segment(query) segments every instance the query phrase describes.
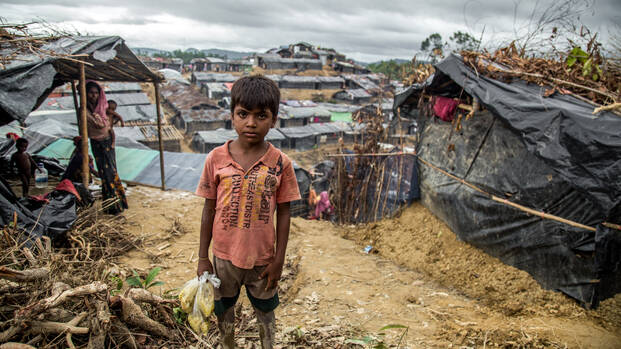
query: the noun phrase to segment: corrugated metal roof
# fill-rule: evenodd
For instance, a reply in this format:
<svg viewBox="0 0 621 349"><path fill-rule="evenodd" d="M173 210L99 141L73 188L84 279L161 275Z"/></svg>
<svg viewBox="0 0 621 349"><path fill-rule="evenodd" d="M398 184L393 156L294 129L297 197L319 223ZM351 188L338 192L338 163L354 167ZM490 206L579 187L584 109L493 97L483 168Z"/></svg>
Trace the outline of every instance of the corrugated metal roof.
<svg viewBox="0 0 621 349"><path fill-rule="evenodd" d="M144 141L145 139L143 132L142 132L138 126L132 126L128 127L115 127L114 129L116 137L117 136L124 137L137 141Z"/></svg>
<svg viewBox="0 0 621 349"><path fill-rule="evenodd" d="M185 110L181 111L181 117L187 122L205 120L205 121L214 120L226 120L230 119L230 111L225 109L201 109L197 110Z"/></svg>
<svg viewBox="0 0 621 349"><path fill-rule="evenodd" d="M305 125L307 126L292 127L280 128L278 129L285 137L290 138L301 138L316 135L318 134L313 128L309 127L311 125Z"/></svg>
<svg viewBox="0 0 621 349"><path fill-rule="evenodd" d="M108 101L113 100L117 103L118 106L135 105L147 105L151 104L151 102L146 94L142 92L138 93L111 93L106 95Z"/></svg>
<svg viewBox="0 0 621 349"><path fill-rule="evenodd" d="M239 78L231 74L225 73L218 73L198 72L192 73L194 79L200 83L211 82L233 82Z"/></svg>

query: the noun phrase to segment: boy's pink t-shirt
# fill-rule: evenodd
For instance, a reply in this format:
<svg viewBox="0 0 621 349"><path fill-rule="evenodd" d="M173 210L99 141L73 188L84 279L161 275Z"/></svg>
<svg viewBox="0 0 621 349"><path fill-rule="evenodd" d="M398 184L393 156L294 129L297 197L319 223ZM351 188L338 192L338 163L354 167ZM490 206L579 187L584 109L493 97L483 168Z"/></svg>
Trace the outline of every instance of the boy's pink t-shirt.
<svg viewBox="0 0 621 349"><path fill-rule="evenodd" d="M229 142L212 150L207 156L202 174L195 194L208 199L216 199L216 211L212 231L213 254L219 258L231 261L233 265L245 269L251 269L255 266L266 265L272 262L275 251L275 237L274 214L277 204L301 199L292 163L286 155L270 144L266 154L245 173L241 166L234 161L228 150Z"/></svg>

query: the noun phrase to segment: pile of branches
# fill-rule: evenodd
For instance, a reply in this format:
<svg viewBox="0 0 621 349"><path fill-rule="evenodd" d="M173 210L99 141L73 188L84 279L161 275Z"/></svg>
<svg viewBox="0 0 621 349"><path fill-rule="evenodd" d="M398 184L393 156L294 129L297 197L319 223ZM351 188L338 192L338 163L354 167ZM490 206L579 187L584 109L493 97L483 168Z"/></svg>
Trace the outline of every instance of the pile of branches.
<svg viewBox="0 0 621 349"><path fill-rule="evenodd" d="M353 145L354 156L348 156L336 157L335 170L331 183L338 222L342 224L349 224L376 220L383 216L383 210L387 194L382 202L380 197L384 188L386 165L386 156L377 156L381 151L380 143L386 142L387 134L382 124L383 118L381 110L372 106L367 106L356 112L352 117L354 121L367 125L362 132L361 141Z"/></svg>
<svg viewBox="0 0 621 349"><path fill-rule="evenodd" d="M461 54L465 62L479 73L497 79L509 82L513 79L517 78L543 86L550 86L544 95L549 96L555 93L569 94L598 106L607 105L612 105L621 101L621 69L616 65L609 64L600 53L598 44L594 38L588 43L586 51L576 47L564 57L559 55L557 59L527 56L512 43L507 47L497 50L493 53L483 52L462 51Z"/></svg>
<svg viewBox="0 0 621 349"><path fill-rule="evenodd" d="M419 64L404 77L403 81L404 86L409 86L413 84L422 84L435 72L435 68L430 64ZM415 66L416 62L414 57L412 64Z"/></svg>
<svg viewBox="0 0 621 349"><path fill-rule="evenodd" d="M79 35L79 33L70 33L54 27L42 22L36 22L17 24L2 23L1 18L0 19L0 70L6 69L5 66L16 60L19 60L19 56L30 55L35 55L41 58L52 57L73 60L77 57L82 57L88 55L70 55L56 52L51 50L45 49L45 45L64 37L75 35Z"/></svg>
<svg viewBox="0 0 621 349"><path fill-rule="evenodd" d="M177 299L168 299L154 294L143 288L131 288L122 293L114 279L115 257L142 245L142 239L133 236L123 228L124 217L102 216L96 208L92 207L81 211L73 229L67 232L65 237L51 241L45 237L36 240L23 241L20 230L14 228L16 224L4 227L0 232L0 247L3 252L0 257L0 343L18 343L14 347L26 348L30 347L73 348L83 346L90 348L160 346L186 347L199 341L187 327L176 322L173 308L177 306Z"/></svg>

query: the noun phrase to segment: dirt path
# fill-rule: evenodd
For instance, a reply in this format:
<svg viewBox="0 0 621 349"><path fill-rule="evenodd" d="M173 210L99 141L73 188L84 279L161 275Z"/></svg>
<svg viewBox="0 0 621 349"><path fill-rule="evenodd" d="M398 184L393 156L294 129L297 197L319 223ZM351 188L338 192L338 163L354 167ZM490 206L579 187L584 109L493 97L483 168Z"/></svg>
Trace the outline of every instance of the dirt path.
<svg viewBox="0 0 621 349"><path fill-rule="evenodd" d="M617 300L603 304L599 312L586 312L560 294L540 289L526 274L483 255L451 237L452 233L421 206L413 205L400 218L366 226L344 229L336 227L327 222L308 221L300 218L293 219L288 256L289 263L296 266L297 272L289 270L282 297L282 303L277 312L280 331L341 328L353 330L361 335L374 334L382 327L389 324L401 324L409 327L403 343L412 348L443 347L453 346L478 347L500 345L541 347L610 348L621 347L621 332L616 321L621 311ZM121 260L124 265L145 270L155 266L164 267L160 279L166 283L162 290L177 287L194 276L202 200L188 193L173 191L164 193L152 188L134 187L129 190L130 210L126 212L132 233L147 236L145 251L133 251ZM497 269L496 284L492 276L463 285L458 275L471 273L490 274ZM396 343L401 330L388 330L386 343ZM364 254L363 249L370 239L377 253ZM454 250L468 252L466 260L448 252ZM438 269L435 274L421 265ZM484 293L485 282L493 288ZM452 283L442 274L460 282ZM511 306L513 297L520 306ZM508 285L517 285L518 293ZM443 258L449 262L437 264ZM529 303L529 295L536 299ZM441 242L431 241L434 236Z"/></svg>

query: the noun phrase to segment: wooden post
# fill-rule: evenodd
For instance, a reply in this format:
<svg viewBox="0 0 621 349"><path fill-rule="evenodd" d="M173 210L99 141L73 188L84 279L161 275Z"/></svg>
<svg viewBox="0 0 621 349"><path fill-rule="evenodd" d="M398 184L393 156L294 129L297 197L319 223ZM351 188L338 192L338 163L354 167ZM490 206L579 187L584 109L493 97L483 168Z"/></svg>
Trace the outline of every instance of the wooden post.
<svg viewBox="0 0 621 349"><path fill-rule="evenodd" d="M80 99L81 107L80 112L81 116L79 125L80 129L82 154L83 158L82 163L82 178L84 186L88 188L89 182L89 177L90 173L89 166L88 138L87 123L87 113L86 106L87 102L85 76L85 66L82 62L80 65Z"/></svg>
<svg viewBox="0 0 621 349"><path fill-rule="evenodd" d="M76 117L78 125L79 128L80 122L80 114L78 102L76 89L75 80L72 80L71 83L72 92L74 104L74 108L76 112Z"/></svg>
<svg viewBox="0 0 621 349"><path fill-rule="evenodd" d="M162 119L161 113L160 98L159 87L157 82L153 82L155 93L157 116L158 135L160 158L161 182L161 189L166 191L165 183L164 160L163 148L162 133L162 123L161 119Z"/></svg>

